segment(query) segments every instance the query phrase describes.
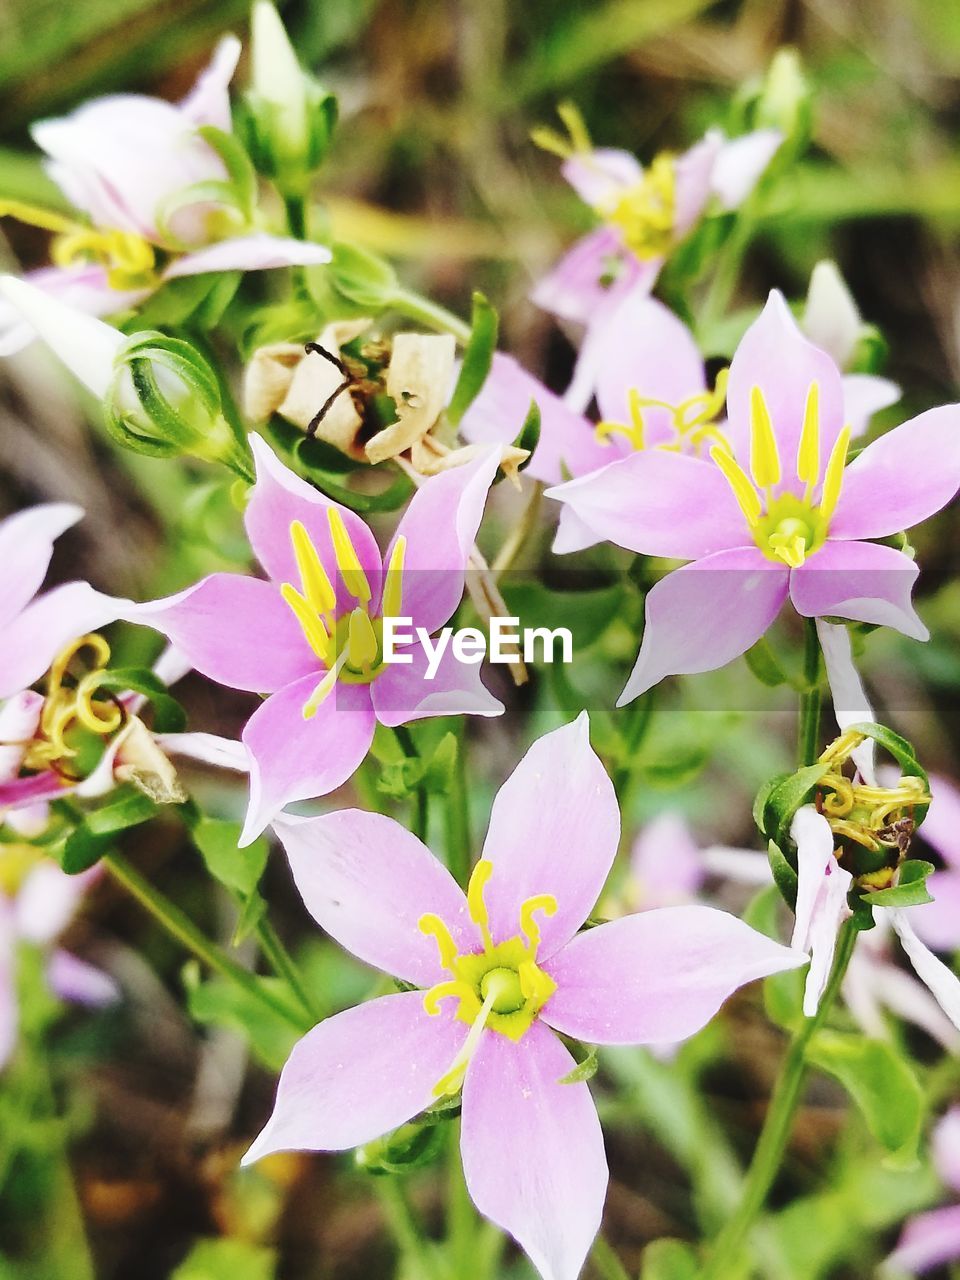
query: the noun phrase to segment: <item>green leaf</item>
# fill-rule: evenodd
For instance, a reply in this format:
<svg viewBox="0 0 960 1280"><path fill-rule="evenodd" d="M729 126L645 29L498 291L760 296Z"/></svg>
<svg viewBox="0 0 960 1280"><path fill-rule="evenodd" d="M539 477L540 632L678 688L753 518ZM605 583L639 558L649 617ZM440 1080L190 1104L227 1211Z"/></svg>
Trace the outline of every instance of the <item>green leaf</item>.
<svg viewBox="0 0 960 1280"><path fill-rule="evenodd" d="M279 1071L288 1057L299 1034L288 1021L250 993L233 983L217 978L201 983L198 967L192 962L185 966L183 972L187 995L187 1007L192 1017L200 1024L222 1026L240 1032L249 1043L258 1060L273 1071ZM289 994L286 984L276 979L260 978L260 984L273 988L280 999Z"/></svg>
<svg viewBox="0 0 960 1280"><path fill-rule="evenodd" d="M243 213L248 222L252 221L256 207L258 194L256 173L249 156L236 136L210 125L198 127L197 132L219 156L223 162L235 193L237 206Z"/></svg>
<svg viewBox="0 0 960 1280"><path fill-rule="evenodd" d="M332 260L328 269L335 288L346 297L360 306L377 311L386 309L397 295L398 281L395 273L386 261L355 245L339 242L332 246Z"/></svg>
<svg viewBox="0 0 960 1280"><path fill-rule="evenodd" d="M929 793L929 777L918 759L912 744L885 726L871 722L862 722L848 726L848 731L861 733L875 742L887 752L899 765L903 774L920 778ZM919 805L915 807L914 818L918 827L927 814L928 805Z"/></svg>
<svg viewBox="0 0 960 1280"><path fill-rule="evenodd" d="M898 883L890 888L863 894L861 900L871 905L890 908L920 905L934 901L926 886L926 879L935 869L932 863L919 859L908 859L901 864L898 875Z"/></svg>
<svg viewBox="0 0 960 1280"><path fill-rule="evenodd" d="M906 1167L915 1161L924 1113L924 1094L913 1070L890 1044L856 1035L824 1030L817 1033L808 1050L810 1060L840 1080L860 1110L872 1135Z"/></svg>
<svg viewBox="0 0 960 1280"><path fill-rule="evenodd" d="M782 667L777 656L768 642L765 638L761 638L744 655L747 664L753 674L767 687L775 687L789 682L789 677Z"/></svg>
<svg viewBox="0 0 960 1280"><path fill-rule="evenodd" d="M523 471L531 462L540 440L542 421L540 408L536 400L531 400L529 409L519 432L512 443L514 447L527 450L530 456L518 465L518 471Z"/></svg>
<svg viewBox="0 0 960 1280"><path fill-rule="evenodd" d="M769 839L775 840L782 848L789 838L789 830L794 814L811 796L821 778L829 771L829 764L817 763L798 770L779 781L769 789L765 797L759 824L762 833Z"/></svg>
<svg viewBox="0 0 960 1280"><path fill-rule="evenodd" d="M465 349L458 379L446 411L447 420L456 427L479 393L490 372L497 342L499 322L498 314L481 292L474 292L472 302L471 334Z"/></svg>
<svg viewBox="0 0 960 1280"><path fill-rule="evenodd" d="M392 1132L358 1148L355 1153L356 1164L366 1172L376 1175L391 1175L403 1173L435 1162L443 1150L446 1134L441 1119L454 1117L459 1110L459 1099L454 1099L455 1106L440 1111L424 1113L423 1117L404 1125Z"/></svg>
<svg viewBox="0 0 960 1280"><path fill-rule="evenodd" d="M60 858L62 869L69 874L78 874L92 867L114 843L117 835L124 830L147 821L158 812L158 805L141 791L131 786L123 786L111 793L111 802L85 814L77 827L67 838Z"/></svg>
<svg viewBox="0 0 960 1280"><path fill-rule="evenodd" d="M574 1084L588 1081L595 1075L599 1067L598 1052L597 1047L592 1045L587 1048L586 1056L569 1072L558 1080L560 1084Z"/></svg>
<svg viewBox="0 0 960 1280"><path fill-rule="evenodd" d="M267 913L267 903L258 891L254 891L244 900L231 941L231 946L239 946L254 930Z"/></svg>
<svg viewBox="0 0 960 1280"><path fill-rule="evenodd" d="M218 881L246 898L256 889L267 863L269 848L267 840L261 836L245 848L237 847L242 825L232 821L203 817L193 828L191 835L211 875Z"/></svg>
<svg viewBox="0 0 960 1280"><path fill-rule="evenodd" d="M151 671L145 668L115 668L104 673L100 681L100 687L121 693L128 692L141 694L150 701L154 713L153 730L158 733L179 733L186 727L186 716L181 704L168 693L166 685Z"/></svg>
<svg viewBox="0 0 960 1280"><path fill-rule="evenodd" d="M644 1250L640 1280L696 1280L700 1270L697 1254L692 1246L680 1240L666 1238L652 1241Z"/></svg>
<svg viewBox="0 0 960 1280"><path fill-rule="evenodd" d="M778 844L771 839L768 843L768 858L776 887L786 903L791 909L795 909L798 887L798 877L797 872L787 860Z"/></svg>
<svg viewBox="0 0 960 1280"><path fill-rule="evenodd" d="M238 1239L223 1238L198 1240L186 1258L172 1274L170 1280L275 1280L277 1263L275 1250Z"/></svg>
<svg viewBox="0 0 960 1280"><path fill-rule="evenodd" d="M314 443L305 436L294 446L294 452L301 465L302 473L326 496L356 512L363 514L394 511L406 502L414 490L414 485L406 475L398 471L396 477L387 488L375 493L357 491L346 487L328 473L311 466L308 461L309 449Z"/></svg>

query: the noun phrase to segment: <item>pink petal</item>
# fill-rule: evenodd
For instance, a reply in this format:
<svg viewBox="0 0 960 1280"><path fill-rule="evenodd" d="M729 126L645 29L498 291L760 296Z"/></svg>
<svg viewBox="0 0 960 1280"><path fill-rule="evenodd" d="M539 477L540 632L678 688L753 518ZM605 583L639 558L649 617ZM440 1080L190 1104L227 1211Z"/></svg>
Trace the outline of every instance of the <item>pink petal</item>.
<svg viewBox="0 0 960 1280"><path fill-rule="evenodd" d="M647 596L643 638L637 661L617 705L624 706L668 675L693 674L718 669L747 651L765 632L777 616L787 595L788 577L786 569L776 565L751 546L714 554L674 571L657 583Z"/></svg>
<svg viewBox="0 0 960 1280"><path fill-rule="evenodd" d="M273 1152L293 1150L343 1150L363 1144L401 1125L433 1103L432 1089L457 1055L469 1028L446 1011L433 1017L424 1012L422 992L411 992L381 997L328 1018L305 1035L294 1047L280 1075L275 1107L268 1123L243 1158L245 1165Z"/></svg>
<svg viewBox="0 0 960 1280"><path fill-rule="evenodd" d="M910 921L916 933L926 945L936 951L950 953L960 950L960 873L956 870L934 871L927 879L927 889L935 901L910 908Z"/></svg>
<svg viewBox="0 0 960 1280"><path fill-rule="evenodd" d="M960 1192L960 1107L954 1105L944 1116L933 1131L932 1140L932 1153L935 1166L940 1177L946 1185L955 1191Z"/></svg>
<svg viewBox="0 0 960 1280"><path fill-rule="evenodd" d="M940 775L932 774L930 778L932 800L920 831L921 837L952 867L960 870L960 793L954 783Z"/></svg>
<svg viewBox="0 0 960 1280"><path fill-rule="evenodd" d="M601 536L595 533L591 527L579 517L571 505L564 503L561 507L557 529L552 548L554 554L561 555L573 553L595 545L602 540Z"/></svg>
<svg viewBox="0 0 960 1280"><path fill-rule="evenodd" d="M96 317L105 316L137 306L149 295L150 290L118 291L109 287L104 269L96 264L68 268L50 267L26 273L24 279L27 283L76 310ZM24 318L21 310L8 301L0 299L0 356L12 355L30 345L38 335L36 329Z"/></svg>
<svg viewBox="0 0 960 1280"><path fill-rule="evenodd" d="M877 996L894 1015L922 1030L950 1054L960 1053L960 1031L945 1015L940 1005L926 987L912 974L890 963L884 964L871 960L874 970L874 985Z"/></svg>
<svg viewBox="0 0 960 1280"><path fill-rule="evenodd" d="M318 683L323 665L307 643L297 619L273 583L235 574L215 573L177 595L133 607L129 619L155 628L171 640L197 671L225 686L254 692L273 692L312 672Z"/></svg>
<svg viewBox="0 0 960 1280"><path fill-rule="evenodd" d="M812 926L825 875L835 862L833 833L826 818L811 805L806 805L797 810L791 825L791 837L797 848L798 860L798 887L795 908L795 922L791 946L809 951Z"/></svg>
<svg viewBox="0 0 960 1280"><path fill-rule="evenodd" d="M564 402L574 412L585 412L593 399L600 371L611 348L621 341L622 322L621 311L636 295L645 296L652 290L664 261L662 257L636 263L636 270L625 271L607 288L606 297L598 301L586 320L586 331L578 354L571 381L564 395Z"/></svg>
<svg viewBox="0 0 960 1280"><path fill-rule="evenodd" d="M805 954L778 944L727 912L697 904L643 911L580 933L545 966L559 986L542 1011L542 1018L560 1032L596 1044L640 1044L677 1042L701 1030L733 992L751 981L806 964Z"/></svg>
<svg viewBox="0 0 960 1280"><path fill-rule="evenodd" d="M665 811L645 825L633 843L630 858L630 871L636 903L643 909L684 903L694 898L703 884L705 873L700 850L685 820L678 812Z"/></svg>
<svg viewBox="0 0 960 1280"><path fill-rule="evenodd" d="M371 687L373 705L379 722L391 727L434 716L471 714L490 717L503 714L504 705L486 689L480 678L481 665L461 663L455 658L452 647L448 646L432 679L425 678L428 665L427 653L418 642L404 649L403 655L412 659L409 664L393 663L386 666Z"/></svg>
<svg viewBox="0 0 960 1280"><path fill-rule="evenodd" d="M890 911L891 922L899 937L904 951L921 981L927 986L953 1024L960 1030L960 978L931 952L918 937L913 927L914 910L895 909Z"/></svg>
<svg viewBox="0 0 960 1280"><path fill-rule="evenodd" d="M73 582L56 588L37 598L24 609L15 620L0 631L0 699L18 693L38 680L46 671L54 658L67 643L88 632L94 631L117 619L128 605L98 592L84 582Z"/></svg>
<svg viewBox="0 0 960 1280"><path fill-rule="evenodd" d="M920 569L910 558L893 548L874 543L829 541L790 576L790 595L797 612L806 617L836 616L893 628L914 639L924 641L930 634L915 612L911 600L911 592Z"/></svg>
<svg viewBox="0 0 960 1280"><path fill-rule="evenodd" d="M496 795L481 856L493 863L494 869L485 891L494 940L502 941L518 934L521 903L534 895L551 894L558 903L553 917L536 916L541 935L540 958L548 957L570 939L595 906L615 856L620 836L620 815L613 786L589 742L589 719L584 711L577 720L536 740Z"/></svg>
<svg viewBox="0 0 960 1280"><path fill-rule="evenodd" d="M651 288L654 275L647 264L642 264L624 248L619 232L609 227L603 226L580 239L552 270L538 282L530 294L531 301L538 307L559 317L579 323L588 323L603 309L611 307L641 280L649 279Z"/></svg>
<svg viewBox="0 0 960 1280"><path fill-rule="evenodd" d="M717 154L711 177L712 190L718 198L722 208L729 210L737 208L747 199L783 141L783 134L777 129L761 129L725 143Z"/></svg>
<svg viewBox="0 0 960 1280"><path fill-rule="evenodd" d="M486 1032L467 1072L463 1090L461 1148L467 1189L480 1212L519 1241L544 1280L577 1280L600 1223L608 1177L601 1127L586 1083L559 1083L576 1066L572 1057L547 1028L535 1022L518 1044L494 1032Z"/></svg>
<svg viewBox="0 0 960 1280"><path fill-rule="evenodd" d="M547 490L547 496L571 505L579 519L601 537L636 553L674 559L694 559L743 545L750 531L722 472L711 462L669 451L654 449L634 452L596 472Z"/></svg>
<svg viewBox="0 0 960 1280"><path fill-rule="evenodd" d="M865 434L874 415L899 401L902 393L900 387L889 379L867 374L844 374L842 380L845 417L846 422L851 428L852 438L856 439Z"/></svg>
<svg viewBox="0 0 960 1280"><path fill-rule="evenodd" d="M198 126L211 125L225 132L231 132L231 114L228 87L236 69L242 49L241 41L233 35L226 35L219 41L210 64L201 73L192 89L180 102L179 108L183 117Z"/></svg>
<svg viewBox="0 0 960 1280"><path fill-rule="evenodd" d="M623 423L631 422L628 393L635 388L643 398L660 400L674 406L706 390L702 356L689 329L662 302L635 291L618 307L616 330L602 357L597 376L597 398L601 419ZM673 416L663 408L649 407L643 410L646 447L674 440Z"/></svg>
<svg viewBox="0 0 960 1280"><path fill-rule="evenodd" d="M183 756L203 763L244 773L249 771L250 765L248 753L242 742L202 732L155 734L155 742L166 754Z"/></svg>
<svg viewBox="0 0 960 1280"><path fill-rule="evenodd" d="M895 1252L887 1260L887 1267L915 1274L920 1274L933 1268L960 1258L960 1204L915 1215L906 1224Z"/></svg>
<svg viewBox="0 0 960 1280"><path fill-rule="evenodd" d="M327 264L331 259L331 251L324 246L310 242L275 236L262 232L228 239L174 258L164 272L164 280L216 272L269 270L301 265L306 266Z"/></svg>
<svg viewBox="0 0 960 1280"><path fill-rule="evenodd" d="M750 401L753 387L761 388L770 414L778 445L784 482L789 487L796 487L795 468L803 418L810 384L819 383L820 436L820 457L826 460L844 424L843 386L834 360L814 346L802 335L780 291L773 290L759 318L751 325L737 349L731 363L727 397L728 415L727 431L739 460L746 466L750 452Z"/></svg>
<svg viewBox="0 0 960 1280"><path fill-rule="evenodd" d="M0 807L4 812L5 820L9 821L19 814L32 812L47 801L69 792L59 775L52 771L48 771L0 783ZM17 828L16 821L10 824Z"/></svg>
<svg viewBox="0 0 960 1280"><path fill-rule="evenodd" d="M257 480L251 492L245 515L245 528L255 555L271 579L278 583L290 582L299 587L300 581L290 536L291 525L298 520L304 525L337 592L339 608L352 608L355 603L340 581L326 512L333 507L339 512L365 573L372 592L371 608L376 608L380 597L381 558L377 544L369 528L354 512L331 501L284 465L262 437L254 433L249 438L255 461Z"/></svg>
<svg viewBox="0 0 960 1280"><path fill-rule="evenodd" d="M399 524L384 561L389 564L393 548L400 537L407 539L402 582L401 616L412 618L414 626L422 626L430 634L445 624L461 602L468 560L473 549L489 491L499 465L500 451L492 447L487 453L464 465L443 472L425 481L415 494Z"/></svg>
<svg viewBox="0 0 960 1280"><path fill-rule="evenodd" d="M375 721L368 685L338 684L309 721L303 718L303 708L319 681L319 673L299 680L272 695L256 710L244 729L242 738L250 757L250 799L240 846L248 845L287 804L328 794L349 779L365 757L373 739Z"/></svg>
<svg viewBox="0 0 960 1280"><path fill-rule="evenodd" d="M3 568L0 583L0 628L12 621L30 602L42 586L52 556L54 541L83 516L82 509L70 503L51 503L34 506L0 521L0 564Z"/></svg>
<svg viewBox="0 0 960 1280"><path fill-rule="evenodd" d="M845 468L839 501L830 525L830 538L853 539L883 537L914 526L944 508L960 487L960 405L951 405L927 411L883 435L869 445Z"/></svg>
<svg viewBox="0 0 960 1280"><path fill-rule="evenodd" d="M41 694L28 690L11 697L0 708L0 745L0 768L0 784L17 779L27 745L37 731L44 699Z"/></svg>
<svg viewBox="0 0 960 1280"><path fill-rule="evenodd" d="M103 1007L116 1002L120 997L120 990L113 978L101 970L81 960L67 951L57 949L51 954L47 967L47 979L52 991L63 1000L91 1007Z"/></svg>
<svg viewBox="0 0 960 1280"><path fill-rule="evenodd" d="M67 926L75 915L81 901L97 874L68 875L52 862L45 861L34 868L28 875L15 900L15 916L18 935L34 944L45 944L54 940Z"/></svg>
<svg viewBox="0 0 960 1280"><path fill-rule="evenodd" d="M846 625L829 623L818 617L816 626L838 726L843 731L855 724L874 721L875 717L853 658L850 635ZM851 752L851 757L867 785L876 786L875 759L875 743L868 738Z"/></svg>
<svg viewBox="0 0 960 1280"><path fill-rule="evenodd" d="M570 410L561 399L520 366L511 356L495 353L491 371L480 393L463 417L460 426L461 435L471 443L503 444L512 442L520 431L532 400L538 404L541 417L541 436L526 473L545 483L561 483L565 467L571 475L581 475L608 463L616 451L615 447L597 441L592 424L580 414Z"/></svg>
<svg viewBox="0 0 960 1280"><path fill-rule="evenodd" d="M562 164L561 174L585 203L594 207L603 205L615 198L624 190L639 183L643 176L642 166L632 154L624 150L611 148L596 148L591 151L572 155Z"/></svg>
<svg viewBox="0 0 960 1280"><path fill-rule="evenodd" d="M726 141L723 132L718 129L710 129L706 135L678 158L675 164L676 191L675 236L681 240L699 219L713 193L713 177L716 163Z"/></svg>
<svg viewBox="0 0 960 1280"><path fill-rule="evenodd" d="M853 881L851 874L839 866L833 852L833 837L827 822L812 806L803 806L794 817L790 832L798 850L798 887L795 928L791 945L807 952L811 959L805 986L803 1011L806 1017L815 1016L831 972L840 926L851 914L847 899Z"/></svg>
<svg viewBox="0 0 960 1280"><path fill-rule="evenodd" d="M311 818L280 816L273 826L288 856L293 877L308 911L324 930L364 962L404 980L427 988L447 976L440 963L436 939L421 932L417 924L424 914L437 914L447 925L460 951L478 950L481 941L468 915L465 895L444 866L418 838L388 816L351 809Z"/></svg>

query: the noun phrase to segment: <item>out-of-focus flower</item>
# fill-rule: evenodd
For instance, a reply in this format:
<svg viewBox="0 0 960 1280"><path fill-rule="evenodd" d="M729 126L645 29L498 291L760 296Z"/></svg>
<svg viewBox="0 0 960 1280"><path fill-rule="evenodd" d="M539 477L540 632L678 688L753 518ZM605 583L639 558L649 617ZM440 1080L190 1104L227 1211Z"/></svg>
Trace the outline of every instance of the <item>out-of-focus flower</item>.
<svg viewBox="0 0 960 1280"><path fill-rule="evenodd" d="M119 997L118 987L110 976L54 945L57 937L70 922L86 889L99 873L97 868L76 876L68 875L28 845L2 844L0 848L0 1070L7 1064L16 1046L19 1017L17 990L17 951L21 943L39 947L46 953L46 974L51 990L62 999L95 1007L110 1004Z"/></svg>
<svg viewBox="0 0 960 1280"><path fill-rule="evenodd" d="M581 123L571 116L572 148L554 134L536 134L542 143L564 155L563 175L601 220L600 227L580 240L551 272L538 283L531 296L534 302L557 316L587 326L574 377L564 399L571 408L582 411L590 401L604 350L627 330L628 316L619 309L637 294L649 294L667 257L686 237L713 203L719 211L735 209L747 198L783 139L778 129L763 129L730 141L716 128L679 157L661 152L645 170L631 154L621 150L591 147Z"/></svg>
<svg viewBox="0 0 960 1280"><path fill-rule="evenodd" d="M242 735L251 757L250 803L242 840L249 843L287 803L326 794L347 780L366 756L377 720L392 727L427 716L455 714L499 715L503 707L481 684L477 668L456 661L447 647L433 679L426 680L427 656L420 643L398 648L410 662L383 662L383 618L406 617L430 635L445 624L461 601L468 558L499 461L494 450L468 465L426 481L413 498L383 559L368 526L353 512L326 498L284 466L260 437L252 435L257 477L244 517L250 543L269 580L218 572L175 596L133 608L129 617L164 632L195 669L229 687L271 694L249 720Z"/></svg>
<svg viewBox="0 0 960 1280"><path fill-rule="evenodd" d="M770 865L765 855L753 850L717 845L701 848L683 817L678 812L666 811L645 825L638 834L631 849L628 893L637 911L695 901L710 878L717 877L744 885L761 886L771 883Z"/></svg>
<svg viewBox="0 0 960 1280"><path fill-rule="evenodd" d="M647 596L645 629L638 660L618 703L627 703L666 676L715 670L750 648L770 626L788 596L801 616L838 616L894 628L918 640L928 636L909 598L919 569L903 552L865 539L887 537L924 520L950 502L960 486L960 407L947 406L925 412L874 441L846 468L850 431L844 424L843 386L834 362L802 337L781 295L776 290L734 354L728 382L726 444L712 447L709 460L661 450L637 452L591 476L566 483L547 492L564 504L558 541L565 551L577 548L578 536L608 539L637 553L693 561L659 581Z"/></svg>
<svg viewBox="0 0 960 1280"><path fill-rule="evenodd" d="M896 1249L885 1264L885 1272L917 1274L960 1260L960 1203L916 1215L906 1223ZM955 1107L946 1113L933 1132L932 1151L934 1165L946 1188L960 1195L960 1107Z"/></svg>
<svg viewBox="0 0 960 1280"><path fill-rule="evenodd" d="M620 823L614 790L589 744L587 716L537 741L497 794L484 847L465 895L425 845L388 817L351 810L312 819L283 818L275 824L307 908L325 930L366 962L423 989L382 997L322 1022L297 1044L281 1075L274 1114L245 1157L249 1161L282 1149L340 1150L370 1141L462 1088L462 1153L467 1187L479 1210L516 1238L546 1280L576 1280L599 1224L608 1177L601 1131L586 1083L569 1078L577 1064L552 1031L597 1044L663 1043L685 1038L701 1028L734 990L758 977L796 967L804 960L724 912L697 906L666 908L630 916L579 933L603 885L617 850Z"/></svg>
<svg viewBox="0 0 960 1280"><path fill-rule="evenodd" d="M240 42L230 35L221 42L210 65L185 99L177 105L142 95L115 95L96 99L63 118L43 121L33 126L33 137L48 157L48 172L78 211L77 218L11 201L0 201L0 212L54 232L53 266L31 273L29 279L40 289L91 315L110 315L136 306L167 280L210 272L259 270L330 262L330 253L324 246L268 234L254 225L254 213L229 180L228 168L209 129L230 134L230 107L227 88L239 58ZM34 336L31 326L10 306L0 308L0 354L11 354L29 343Z"/></svg>

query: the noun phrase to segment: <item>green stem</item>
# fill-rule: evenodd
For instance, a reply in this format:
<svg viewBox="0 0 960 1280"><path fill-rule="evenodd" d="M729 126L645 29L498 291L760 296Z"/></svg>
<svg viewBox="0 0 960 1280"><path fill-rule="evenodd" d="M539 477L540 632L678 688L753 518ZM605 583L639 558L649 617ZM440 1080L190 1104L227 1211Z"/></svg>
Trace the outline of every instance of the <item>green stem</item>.
<svg viewBox="0 0 960 1280"><path fill-rule="evenodd" d="M307 237L307 207L304 195L285 195L284 204L288 228L291 237L304 241Z"/></svg>
<svg viewBox="0 0 960 1280"><path fill-rule="evenodd" d="M634 771L635 757L643 741L650 726L654 702L652 690L638 697L630 706L626 716L626 721L622 735L623 743L623 761L614 773L614 786L622 809L625 804L626 796Z"/></svg>
<svg viewBox="0 0 960 1280"><path fill-rule="evenodd" d="M818 755L821 702L821 685L820 680L821 654L815 619L810 618L805 621L805 641L803 670L804 686L800 701L800 716L798 742L799 766L804 767L816 762Z"/></svg>
<svg viewBox="0 0 960 1280"><path fill-rule="evenodd" d="M467 741L465 727L459 723L457 729L457 751L453 774L447 797L446 816L446 848L448 868L461 886L466 887L470 875L472 842L471 838L466 760Z"/></svg>
<svg viewBox="0 0 960 1280"><path fill-rule="evenodd" d="M427 1243L399 1184L399 1178L395 1176L376 1177L374 1182L383 1211L392 1233L403 1254L415 1265L411 1273L421 1280L446 1280L438 1259Z"/></svg>
<svg viewBox="0 0 960 1280"><path fill-rule="evenodd" d="M422 783L418 783L416 788L412 826L413 832L420 839L425 842L427 838L429 815L429 798L426 790ZM419 760L420 756L411 733L407 727L402 725L395 727L394 732L397 741L404 754L408 759Z"/></svg>
<svg viewBox="0 0 960 1280"><path fill-rule="evenodd" d="M464 1179L460 1146L460 1123L451 1123L448 1144L447 1251L451 1274L458 1277L470 1275L475 1258L477 1218Z"/></svg>
<svg viewBox="0 0 960 1280"><path fill-rule="evenodd" d="M460 342L464 344L469 340L471 332L470 326L444 307L412 291L402 289L390 299L390 304L394 310L410 319L423 324L427 327L442 332L449 332Z"/></svg>
<svg viewBox="0 0 960 1280"><path fill-rule="evenodd" d="M772 1095L763 1129L745 1180L742 1198L736 1211L716 1238L700 1280L723 1280L732 1274L743 1243L757 1215L762 1208L779 1170L792 1128L795 1110L800 1099L806 1068L806 1053L811 1040L824 1022L839 991L854 948L857 932L852 921L847 921L840 932L832 972L815 1016L806 1020L794 1035Z"/></svg>
<svg viewBox="0 0 960 1280"><path fill-rule="evenodd" d="M721 321L728 307L739 279L741 267L755 227L755 221L746 208L741 208L733 228L719 256L718 263L706 294L699 318L698 331L699 336L708 335L711 329Z"/></svg>
<svg viewBox="0 0 960 1280"><path fill-rule="evenodd" d="M270 921L265 917L260 920L256 928L256 935L264 954L277 974L287 982L313 1023L319 1023L323 1018L323 1013L305 982L296 963L279 937Z"/></svg>
<svg viewBox="0 0 960 1280"><path fill-rule="evenodd" d="M101 859L109 872L161 925L195 957L215 972L233 982L300 1030L305 1031L308 1027L298 1013L268 990L256 977L233 960L217 945L208 939L180 909L148 881L119 852L109 852Z"/></svg>
<svg viewBox="0 0 960 1280"><path fill-rule="evenodd" d="M612 1247L602 1234L598 1234L594 1242L590 1257L596 1272L603 1280L630 1280L629 1274Z"/></svg>

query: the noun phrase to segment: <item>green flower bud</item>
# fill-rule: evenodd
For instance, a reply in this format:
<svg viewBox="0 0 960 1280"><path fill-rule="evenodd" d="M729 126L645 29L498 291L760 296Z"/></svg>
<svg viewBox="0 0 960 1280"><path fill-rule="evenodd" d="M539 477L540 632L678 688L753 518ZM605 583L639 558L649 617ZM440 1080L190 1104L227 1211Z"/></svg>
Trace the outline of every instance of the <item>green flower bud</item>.
<svg viewBox="0 0 960 1280"><path fill-rule="evenodd" d="M735 104L744 129L777 128L783 135L785 141L778 154L778 161L782 166L784 154L794 158L807 146L812 132L812 102L811 93L800 56L795 49L787 47L777 50L764 77L747 83L739 94Z"/></svg>

